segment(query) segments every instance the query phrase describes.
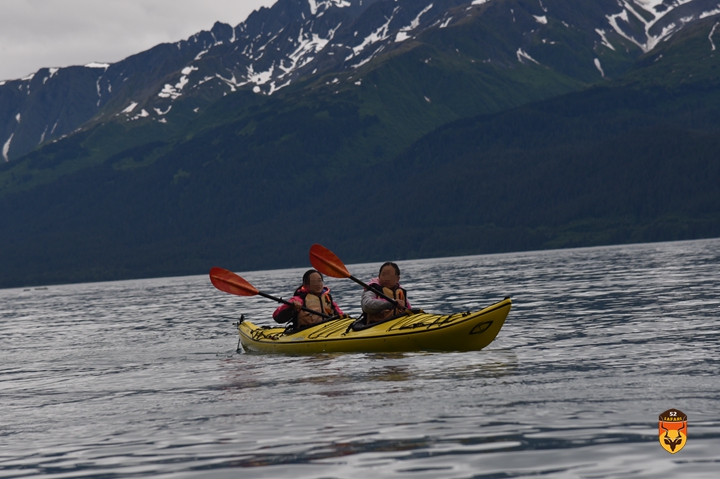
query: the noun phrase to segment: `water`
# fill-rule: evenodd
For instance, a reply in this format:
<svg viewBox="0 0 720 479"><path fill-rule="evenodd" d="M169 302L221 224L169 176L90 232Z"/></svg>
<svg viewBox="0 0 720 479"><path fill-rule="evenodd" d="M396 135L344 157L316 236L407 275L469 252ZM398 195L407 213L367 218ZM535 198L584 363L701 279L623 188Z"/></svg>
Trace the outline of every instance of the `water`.
<svg viewBox="0 0 720 479"><path fill-rule="evenodd" d="M511 295L515 305L496 341L483 351L466 353L348 354L289 357L236 353L237 337L233 323L241 312L256 323L267 324L275 304L259 297L241 298L216 291L205 276L0 290L0 477L95 478L133 477L402 478L503 478L541 475L554 478L675 477L719 478L720 472L720 240L709 240L400 262L402 278L414 307L441 313L479 308ZM658 414L673 407L689 415L688 445L674 456L663 450L658 443ZM263 292L289 297L303 270L240 273ZM360 292L350 280L327 279L336 299L348 312L357 314ZM371 278L379 264L348 266L359 278Z"/></svg>

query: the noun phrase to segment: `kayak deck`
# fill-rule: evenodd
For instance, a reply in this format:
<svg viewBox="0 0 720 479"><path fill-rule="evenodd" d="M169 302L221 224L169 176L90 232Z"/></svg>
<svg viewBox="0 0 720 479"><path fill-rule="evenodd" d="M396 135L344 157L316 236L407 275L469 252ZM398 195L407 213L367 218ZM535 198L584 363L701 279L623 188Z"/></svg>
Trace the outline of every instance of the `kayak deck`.
<svg viewBox="0 0 720 479"><path fill-rule="evenodd" d="M506 299L481 310L473 312L464 312L447 315L430 314L423 312L400 316L357 331L351 328L356 319L347 317L331 320L288 334L283 327L273 328L259 327L248 321L242 321L238 326L240 341L244 349L249 352L295 354L309 354L335 352L401 352L424 351L459 351L480 350L492 342L499 332L512 306L511 299Z"/></svg>

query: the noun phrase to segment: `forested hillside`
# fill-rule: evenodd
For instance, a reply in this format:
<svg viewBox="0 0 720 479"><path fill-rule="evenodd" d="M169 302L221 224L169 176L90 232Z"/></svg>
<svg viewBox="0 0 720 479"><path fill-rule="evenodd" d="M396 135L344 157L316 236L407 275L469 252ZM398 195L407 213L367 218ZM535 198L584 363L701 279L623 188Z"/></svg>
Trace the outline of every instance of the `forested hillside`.
<svg viewBox="0 0 720 479"><path fill-rule="evenodd" d="M491 1L473 7L475 13L450 28L431 28L356 70L304 77L270 96L239 88L193 114L188 104L179 123L99 122L0 167L0 287L202 273L216 264L236 271L306 265L308 246L319 241L348 261L369 261L716 236L720 234L720 81L714 38L716 17L696 21L646 52L624 37L607 35L614 49L592 40L588 31L552 18L552 9L539 21L536 2ZM532 37L520 56L509 39L528 40L521 15L533 24ZM541 56L549 37L573 53ZM597 68L592 60L595 53L613 76ZM494 61L481 60L490 51Z"/></svg>

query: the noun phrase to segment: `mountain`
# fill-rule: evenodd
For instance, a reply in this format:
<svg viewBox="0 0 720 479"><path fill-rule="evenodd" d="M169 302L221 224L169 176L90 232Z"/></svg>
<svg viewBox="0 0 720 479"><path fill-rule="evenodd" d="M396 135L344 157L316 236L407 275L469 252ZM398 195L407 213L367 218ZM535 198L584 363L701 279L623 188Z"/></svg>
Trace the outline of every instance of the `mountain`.
<svg viewBox="0 0 720 479"><path fill-rule="evenodd" d="M520 1L486 0L279 0L274 6L255 12L244 22L234 28L217 22L210 32L202 32L178 43L161 45L113 64L92 64L82 67L44 68L24 79L0 82L0 135L5 161L19 157L40 145L102 121L151 119L163 123L183 120L168 115L173 108L195 112L238 88L251 88L256 93L270 95L302 78L345 73L342 81L351 81L350 75L376 58L409 48L423 35L439 35L440 29L472 26L472 35L455 46L459 58L509 67L516 62L541 64L583 82L594 82L598 76L612 78L623 72L640 53L646 52L696 20L720 13L720 2L707 0L627 0L597 0L580 5L571 0Z"/></svg>
<svg viewBox="0 0 720 479"><path fill-rule="evenodd" d="M478 251L506 251L689 239L720 236L720 88L720 55L716 55L712 35L718 20L713 18L694 24L642 57L622 79L491 115L483 115L450 123L424 136L393 161L394 175L404 171L407 181L395 188L395 207L408 213L412 219L389 232L396 237L406 235L405 248L394 250L395 255L428 256L442 249L459 255ZM422 198L428 190L434 193L431 201Z"/></svg>
<svg viewBox="0 0 720 479"><path fill-rule="evenodd" d="M238 270L302 265L310 243L323 242L353 261L698 237L720 234L716 213L718 87L715 53L718 2L573 1L315 1L281 0L234 28L220 24L177 45L163 45L103 68L78 67L34 75L21 111L9 110L10 124L32 126L30 110L55 109L50 90L63 73L81 99L63 103L60 114L79 119L75 104L84 105L86 117L53 140L46 135L41 147L14 158L15 138L28 138L15 129L5 151L11 160L0 168L1 286L200 273L215 263ZM6 81L0 95L24 89ZM79 93L83 84L91 84L89 98ZM105 89L108 71L116 83ZM42 133L56 118L35 128Z"/></svg>

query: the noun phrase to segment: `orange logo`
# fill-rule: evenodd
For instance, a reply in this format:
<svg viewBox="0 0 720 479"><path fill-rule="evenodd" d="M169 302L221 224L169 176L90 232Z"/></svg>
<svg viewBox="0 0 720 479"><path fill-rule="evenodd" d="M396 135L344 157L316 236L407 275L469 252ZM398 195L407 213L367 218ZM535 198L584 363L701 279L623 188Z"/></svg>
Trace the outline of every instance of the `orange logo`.
<svg viewBox="0 0 720 479"><path fill-rule="evenodd" d="M662 447L671 454L675 454L683 448L687 441L687 416L682 412L676 409L670 409L660 414L659 419L659 440Z"/></svg>

